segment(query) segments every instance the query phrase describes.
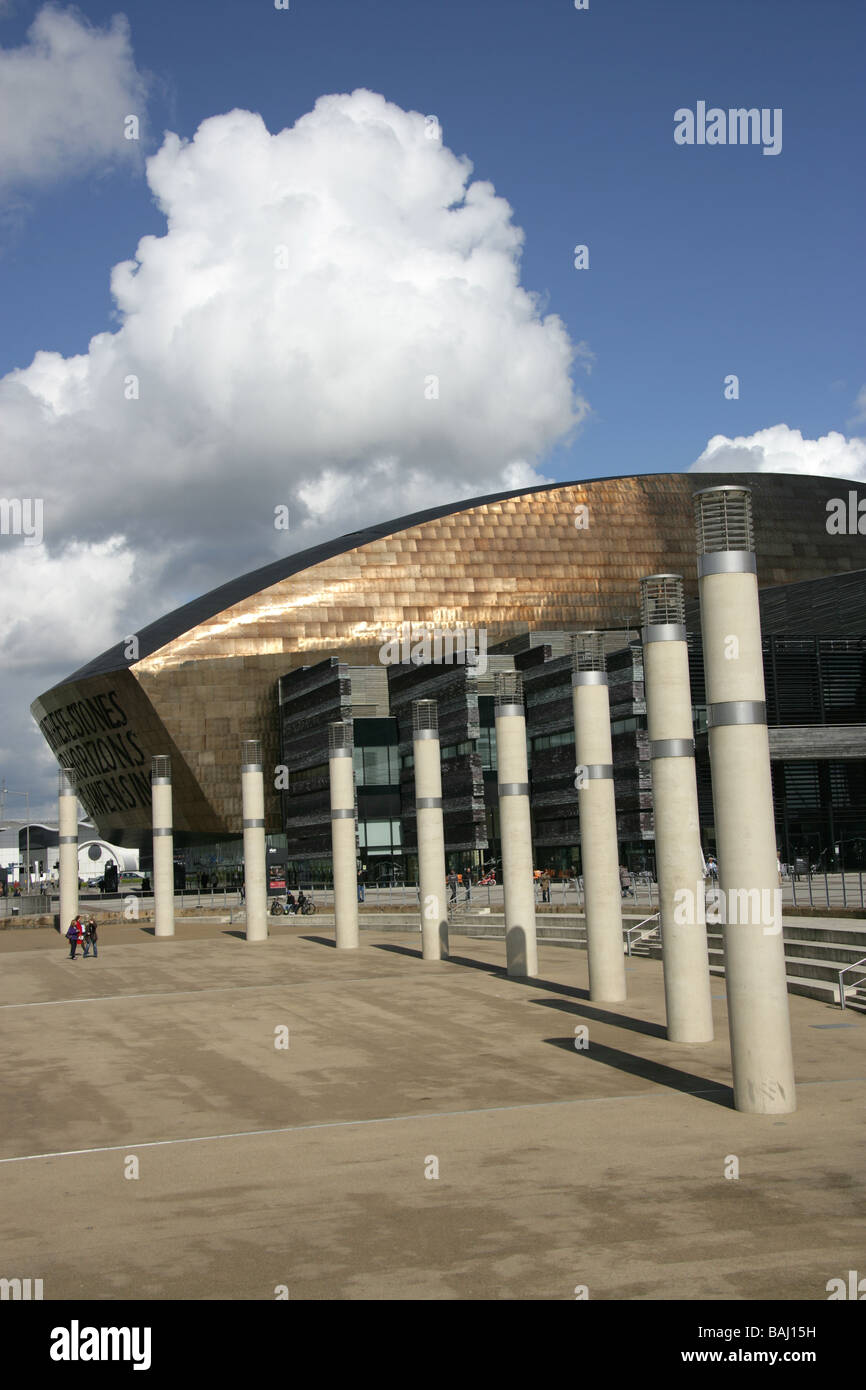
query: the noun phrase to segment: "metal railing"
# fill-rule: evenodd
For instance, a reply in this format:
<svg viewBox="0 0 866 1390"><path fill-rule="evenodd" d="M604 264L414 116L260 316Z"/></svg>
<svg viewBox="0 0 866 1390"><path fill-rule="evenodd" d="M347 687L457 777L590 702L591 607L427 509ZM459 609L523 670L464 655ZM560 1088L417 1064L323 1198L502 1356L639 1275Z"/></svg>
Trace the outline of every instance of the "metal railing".
<svg viewBox="0 0 866 1390"><path fill-rule="evenodd" d="M657 912L651 916L644 919L639 923L629 928L624 929L624 935L626 939L627 947L627 955L631 958L632 936L635 933L640 933L642 928L649 922L654 921L658 921L661 913ZM648 940L655 936L660 936L660 924L646 932L642 933L639 938L642 941Z"/></svg>
<svg viewBox="0 0 866 1390"><path fill-rule="evenodd" d="M862 868L857 870L828 870L822 867L811 870L802 870L799 874L787 863L783 868L781 883L783 902L789 901L794 906L805 905L807 898L809 906L841 907L858 906L862 910L866 909Z"/></svg>
<svg viewBox="0 0 866 1390"><path fill-rule="evenodd" d="M838 972L840 1008L844 1010L846 1006L845 997L845 987L843 981L844 975L850 971L860 968L866 967L866 956L860 960L846 967ZM848 987L853 988L863 982L859 980ZM866 978L866 972L864 972L864 978Z"/></svg>

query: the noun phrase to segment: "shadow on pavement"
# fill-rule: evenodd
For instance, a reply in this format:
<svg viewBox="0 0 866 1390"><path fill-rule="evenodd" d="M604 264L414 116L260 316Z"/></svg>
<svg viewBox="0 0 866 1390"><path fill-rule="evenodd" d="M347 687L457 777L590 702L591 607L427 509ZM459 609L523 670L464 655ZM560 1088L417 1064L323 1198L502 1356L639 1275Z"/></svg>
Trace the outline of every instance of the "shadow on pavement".
<svg viewBox="0 0 866 1390"><path fill-rule="evenodd" d="M596 1062L648 1081L695 1097L726 1109L733 1109L733 1087L653 1061L595 1042L585 1049L575 1049L575 1038L544 1038L546 1045L573 1052L576 1058Z"/></svg>
<svg viewBox="0 0 866 1390"><path fill-rule="evenodd" d="M637 1019L584 1003L578 1004L563 1000L539 999L532 1002L541 1007L552 1008L628 1030L642 1033L654 1037L666 1039L667 1033L665 1026L649 1020Z"/></svg>

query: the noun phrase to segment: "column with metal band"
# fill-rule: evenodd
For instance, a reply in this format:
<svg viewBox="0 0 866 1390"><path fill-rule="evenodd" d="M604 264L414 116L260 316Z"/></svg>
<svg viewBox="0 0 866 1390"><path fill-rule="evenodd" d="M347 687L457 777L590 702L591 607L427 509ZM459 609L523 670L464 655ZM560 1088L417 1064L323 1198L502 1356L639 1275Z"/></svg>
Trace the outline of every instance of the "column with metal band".
<svg viewBox="0 0 866 1390"><path fill-rule="evenodd" d="M351 720L333 722L329 726L329 765L336 946L341 949L357 949L359 944L358 897L358 876L353 758L353 725Z"/></svg>
<svg viewBox="0 0 866 1390"><path fill-rule="evenodd" d="M796 1107L769 752L757 580L750 491L744 488L725 486L703 489L695 495L699 585L708 714L708 736L725 952L725 963L735 1108L757 1114L791 1113Z"/></svg>
<svg viewBox="0 0 866 1390"><path fill-rule="evenodd" d="M713 1027L694 748L690 682L682 576L663 574L641 579L643 657L648 731L650 743L656 861L659 890L660 920L668 1039L675 1042L701 1043L713 1040Z"/></svg>
<svg viewBox="0 0 866 1390"><path fill-rule="evenodd" d="M264 802L264 783L261 742L257 740L245 740L242 745L242 760L241 764L244 859L245 908L246 920L245 936L247 941L262 941L268 938L266 845Z"/></svg>
<svg viewBox="0 0 866 1390"><path fill-rule="evenodd" d="M59 770L59 908L61 933L66 931L79 910L78 865L78 800L76 792L75 771L70 766Z"/></svg>
<svg viewBox="0 0 866 1390"><path fill-rule="evenodd" d="M415 700L412 705L413 741L422 943L422 955L425 960L439 960L448 957L448 919L441 775L441 758L438 725L438 706L434 699Z"/></svg>
<svg viewBox="0 0 866 1390"><path fill-rule="evenodd" d="M175 933L174 900L173 822L171 763L169 756L159 755L152 758L151 788L152 792L153 873L155 938L173 937Z"/></svg>
<svg viewBox="0 0 866 1390"><path fill-rule="evenodd" d="M519 673L501 673L496 677L495 716L501 849L504 889L507 974L516 977L534 977L538 974L536 924L526 731L522 678Z"/></svg>
<svg viewBox="0 0 866 1390"><path fill-rule="evenodd" d="M577 633L573 640L573 702L577 772L576 781L578 799L586 924L590 999L614 1002L625 1000L626 990L618 847L613 777L609 695L602 632Z"/></svg>

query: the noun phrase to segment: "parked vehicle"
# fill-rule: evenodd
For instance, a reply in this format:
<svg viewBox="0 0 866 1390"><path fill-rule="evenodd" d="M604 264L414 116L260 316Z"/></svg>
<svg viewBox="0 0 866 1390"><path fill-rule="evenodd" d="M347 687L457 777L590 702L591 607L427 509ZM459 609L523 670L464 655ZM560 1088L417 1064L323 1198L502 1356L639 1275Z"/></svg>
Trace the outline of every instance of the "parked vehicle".
<svg viewBox="0 0 866 1390"><path fill-rule="evenodd" d="M286 915L311 915L317 910L311 897L304 895L302 890L297 901L291 893L287 893L285 899L277 898L273 899L270 905L270 913L275 916Z"/></svg>

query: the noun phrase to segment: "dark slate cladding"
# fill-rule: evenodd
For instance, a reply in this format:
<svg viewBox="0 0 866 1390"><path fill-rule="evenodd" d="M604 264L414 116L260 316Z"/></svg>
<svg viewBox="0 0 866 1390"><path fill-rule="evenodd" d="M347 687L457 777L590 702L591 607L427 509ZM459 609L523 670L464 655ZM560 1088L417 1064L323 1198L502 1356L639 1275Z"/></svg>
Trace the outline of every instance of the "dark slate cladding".
<svg viewBox="0 0 866 1390"><path fill-rule="evenodd" d="M853 638L781 637L775 635L763 638L765 677L769 725L860 724L866 722L866 637Z"/></svg>
<svg viewBox="0 0 866 1390"><path fill-rule="evenodd" d="M866 635L866 569L858 569L819 579L810 579L759 588L759 599L762 634L767 635L794 636L831 631L837 637L861 637ZM690 631L700 634L700 606L697 598L686 599L686 624Z"/></svg>
<svg viewBox="0 0 866 1390"><path fill-rule="evenodd" d="M575 750L573 738L572 664L571 656L551 657L551 646L541 645L526 651L515 651L515 666L523 672L527 725L527 738L530 744L530 778L532 790L533 839L538 849L539 862L544 861L544 850L575 845L579 839L578 799L575 787ZM546 747L532 747L534 741L558 734L567 737L570 741Z"/></svg>
<svg viewBox="0 0 866 1390"><path fill-rule="evenodd" d="M290 859L323 858L331 853L330 789L328 763L328 724L351 717L351 685L347 667L334 657L292 672L280 680L280 761L289 768L289 788L281 793L283 819Z"/></svg>
<svg viewBox="0 0 866 1390"><path fill-rule="evenodd" d="M465 666L395 664L388 667L389 704L398 726L398 750L401 762L400 791L404 849L417 849L414 770L405 763L412 753L412 701L420 699L436 699L438 707L439 735L441 749L478 739L480 731L476 678L467 674ZM452 851L470 851L487 846L485 812L484 778L481 759L478 752L443 758L441 765L443 812L447 850Z"/></svg>

